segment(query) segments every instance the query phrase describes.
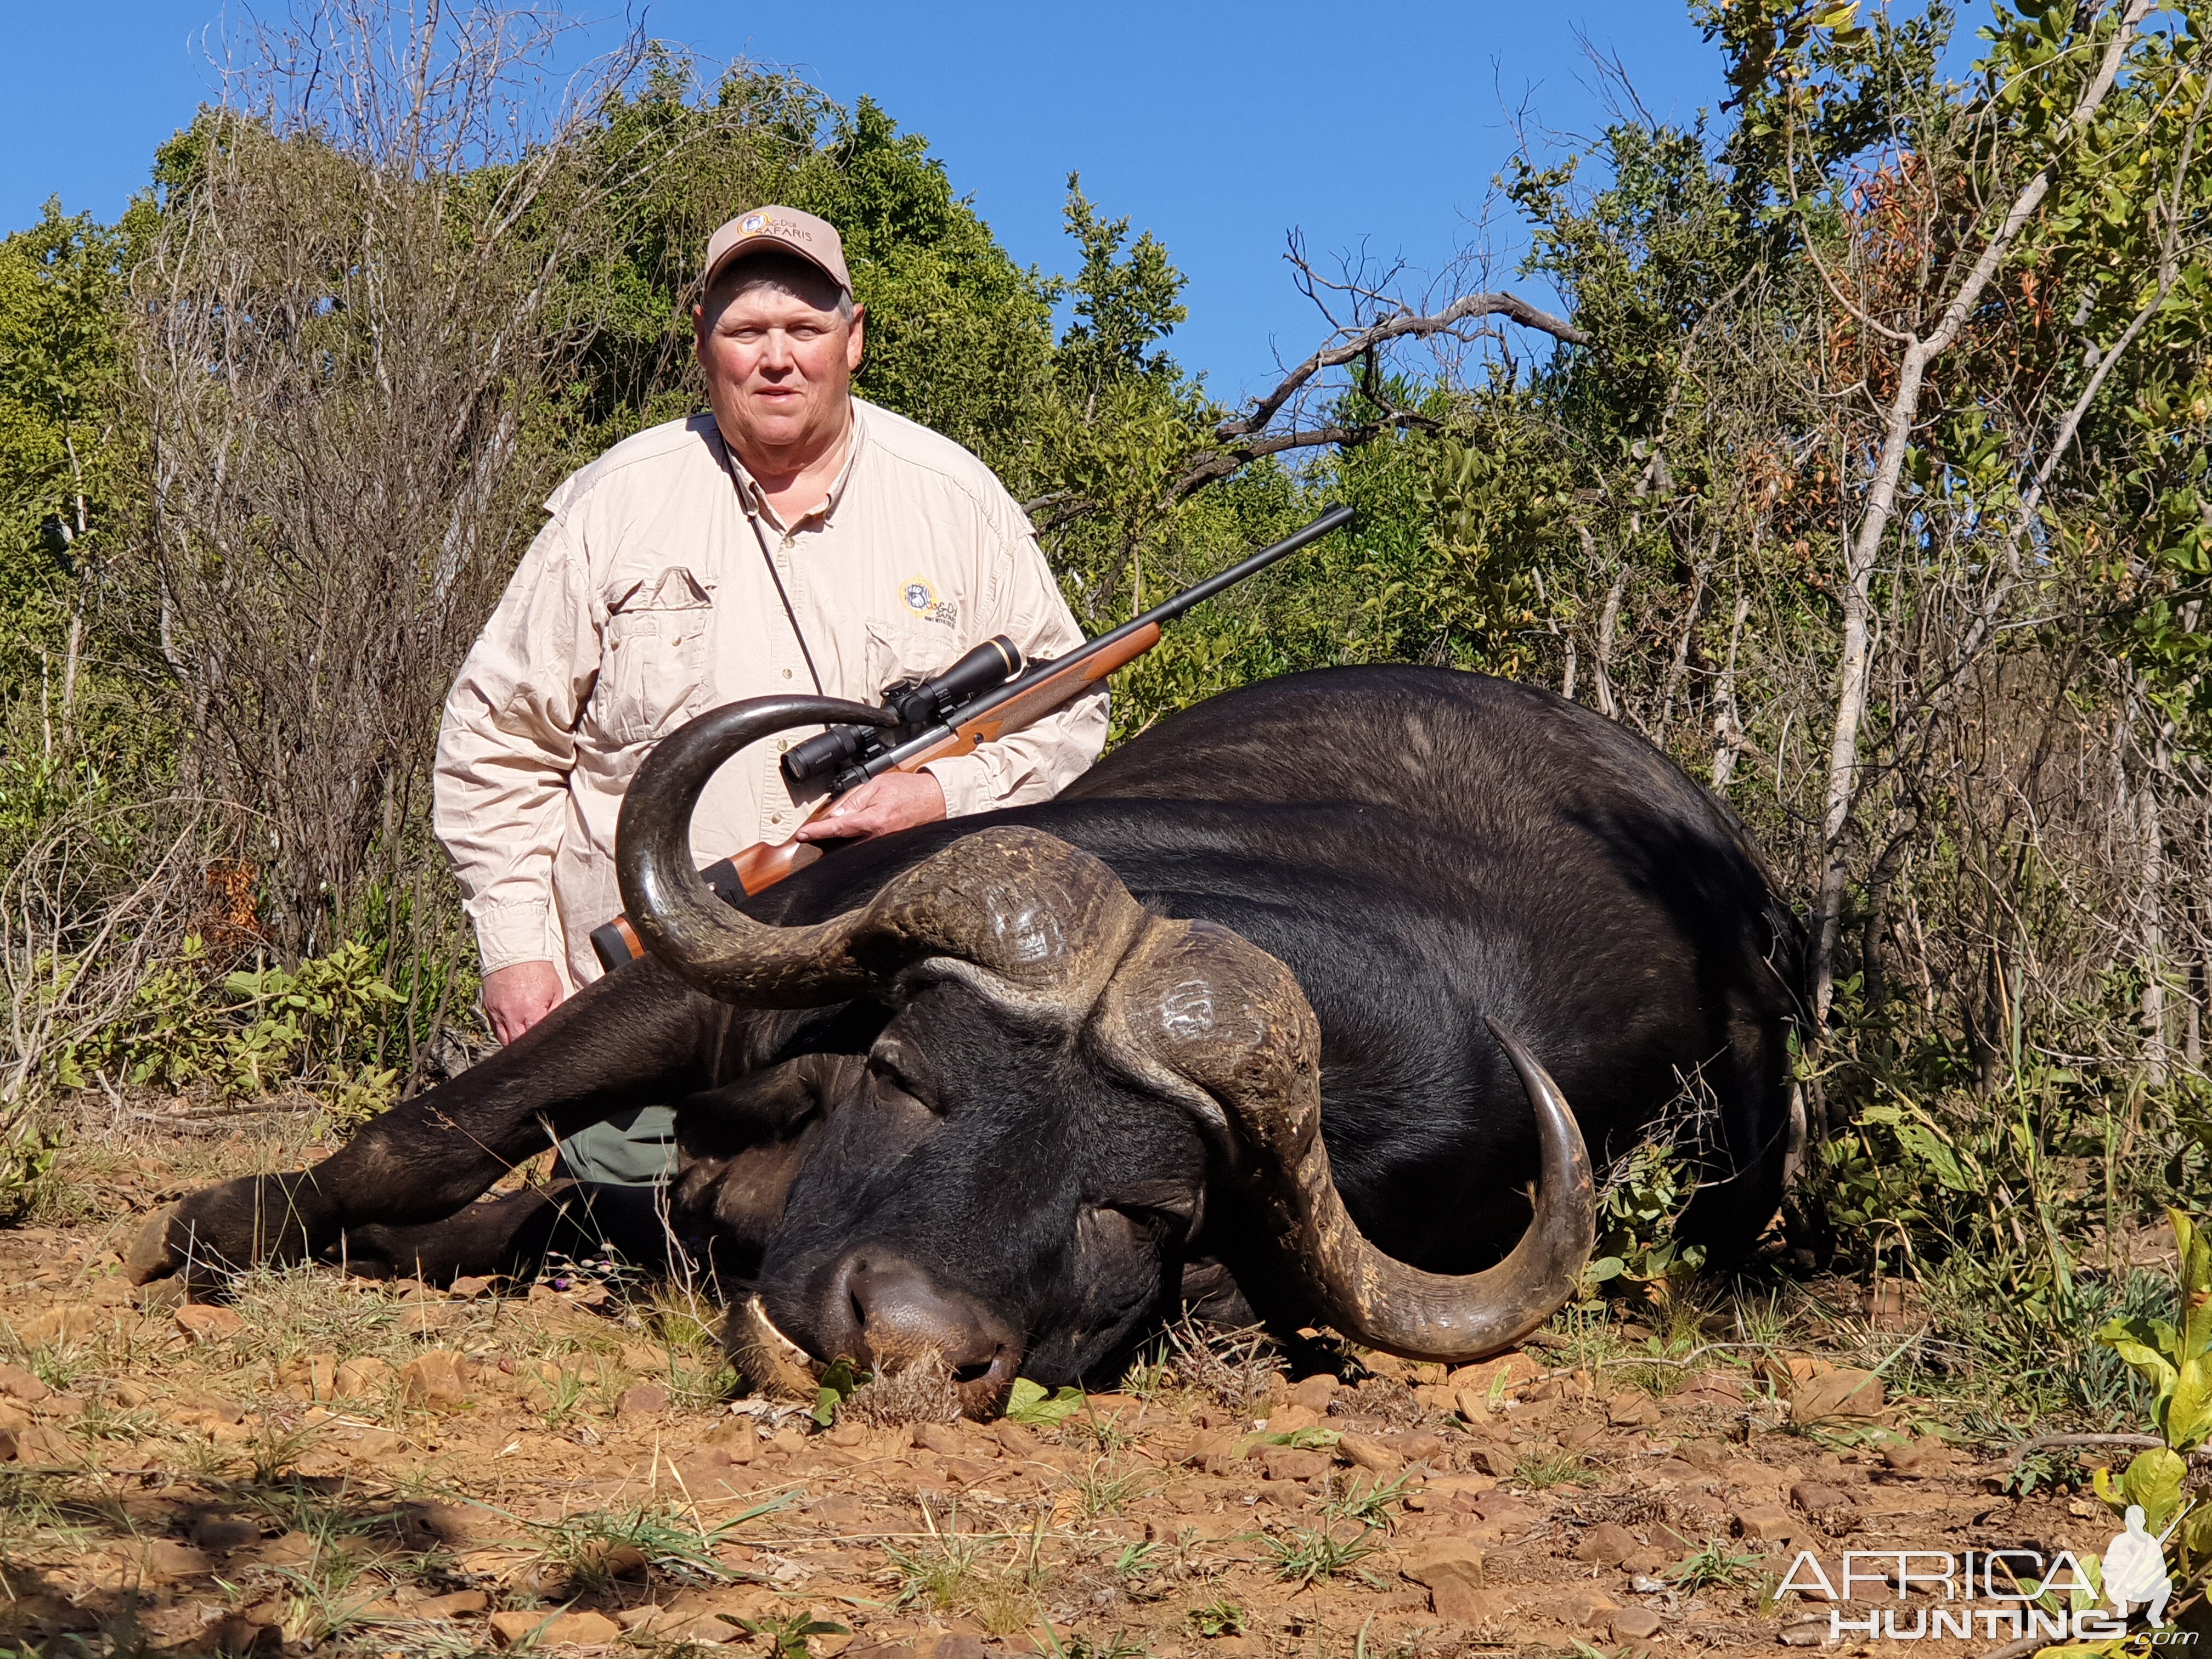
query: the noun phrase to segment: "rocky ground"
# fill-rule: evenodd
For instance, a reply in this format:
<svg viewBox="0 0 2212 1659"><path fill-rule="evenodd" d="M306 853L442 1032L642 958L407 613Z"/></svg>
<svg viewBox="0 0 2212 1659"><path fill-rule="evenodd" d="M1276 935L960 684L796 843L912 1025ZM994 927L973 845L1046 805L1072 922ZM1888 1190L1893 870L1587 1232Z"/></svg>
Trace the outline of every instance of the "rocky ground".
<svg viewBox="0 0 2212 1659"><path fill-rule="evenodd" d="M128 1287L118 1255L154 1203L219 1174L284 1161L283 1149L240 1136L215 1145L151 1140L74 1172L76 1221L0 1232L0 1651L455 1654L508 1647L665 1654L726 1644L768 1658L971 1659L1039 1650L1068 1659L1228 1659L1228 1656L1683 1655L1805 1646L1866 1654L1890 1646L1887 1626L1832 1638L1826 1599L1776 1589L1801 1548L1837 1578L1844 1550L2101 1549L2114 1528L2104 1506L2073 1494L2007 1495L2003 1469L1955 1427L1955 1407L1893 1396L1863 1364L1899 1346L1844 1286L1784 1328L1726 1311L1678 1316L1662 1334L1613 1317L1571 1316L1527 1352L1449 1372L1313 1343L1289 1356L1232 1339L1186 1340L1104 1395L1021 1402L1013 1421L908 1423L864 1392L819 1425L810 1404L738 1398L710 1335L712 1311L670 1290L629 1295L580 1271L522 1290L466 1282L449 1292L313 1271L253 1279L221 1306ZM1847 1619L1889 1614L1905 1633L1936 1601L1862 1581ZM2001 1619L1939 1649L1980 1653L2010 1638Z"/></svg>

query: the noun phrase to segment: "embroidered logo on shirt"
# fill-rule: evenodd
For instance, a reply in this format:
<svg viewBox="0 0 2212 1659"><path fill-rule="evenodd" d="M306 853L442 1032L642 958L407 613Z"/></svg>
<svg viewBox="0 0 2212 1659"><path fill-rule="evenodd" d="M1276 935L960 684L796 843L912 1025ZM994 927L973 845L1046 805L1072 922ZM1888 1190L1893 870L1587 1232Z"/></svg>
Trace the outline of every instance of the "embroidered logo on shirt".
<svg viewBox="0 0 2212 1659"><path fill-rule="evenodd" d="M917 576L904 585L901 593L905 605L920 617L949 628L957 624L957 607L949 601L939 600L933 586L926 579Z"/></svg>

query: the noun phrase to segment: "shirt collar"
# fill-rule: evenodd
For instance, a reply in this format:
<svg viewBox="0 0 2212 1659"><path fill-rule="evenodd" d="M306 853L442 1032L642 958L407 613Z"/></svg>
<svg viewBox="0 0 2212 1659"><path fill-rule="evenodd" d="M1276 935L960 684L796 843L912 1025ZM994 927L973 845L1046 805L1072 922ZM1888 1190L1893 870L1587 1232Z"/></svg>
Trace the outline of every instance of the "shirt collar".
<svg viewBox="0 0 2212 1659"><path fill-rule="evenodd" d="M825 526L835 518L868 439L867 406L856 397L849 399L851 416L847 456L822 503L793 526L785 526L767 502L758 483L716 425L714 435L748 512L787 532L812 520L819 519Z"/></svg>

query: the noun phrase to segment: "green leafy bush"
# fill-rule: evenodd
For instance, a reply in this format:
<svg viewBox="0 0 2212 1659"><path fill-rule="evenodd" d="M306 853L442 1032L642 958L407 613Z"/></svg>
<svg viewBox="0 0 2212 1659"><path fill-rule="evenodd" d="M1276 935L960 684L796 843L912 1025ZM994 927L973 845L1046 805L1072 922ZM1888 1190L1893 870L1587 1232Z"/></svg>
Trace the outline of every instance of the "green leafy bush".
<svg viewBox="0 0 2212 1659"><path fill-rule="evenodd" d="M177 1090L202 1085L224 1095L253 1097L294 1081L325 1081L334 1088L334 1113L351 1122L383 1109L397 1094L398 1073L366 1063L377 1035L404 996L383 979L368 946L350 939L325 957L306 959L295 967L234 971L210 985L205 943L195 934L173 964L151 975L139 989L128 1015L58 1054L58 1081L66 1089L84 1089L104 1079L114 1085Z"/></svg>

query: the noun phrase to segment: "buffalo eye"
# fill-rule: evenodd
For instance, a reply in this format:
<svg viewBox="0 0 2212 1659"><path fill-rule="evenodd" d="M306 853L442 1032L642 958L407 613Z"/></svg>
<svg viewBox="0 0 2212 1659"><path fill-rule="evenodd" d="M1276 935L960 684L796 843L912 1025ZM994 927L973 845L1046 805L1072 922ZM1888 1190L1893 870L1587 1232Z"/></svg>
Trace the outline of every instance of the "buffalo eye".
<svg viewBox="0 0 2212 1659"><path fill-rule="evenodd" d="M881 1091L888 1091L914 1102L933 1115L942 1116L941 1109L929 1091L917 1081L897 1045L879 1042L867 1057L867 1073Z"/></svg>
<svg viewBox="0 0 2212 1659"><path fill-rule="evenodd" d="M1187 1240L1195 1233L1203 1212L1202 1194L1195 1190L1170 1189L1117 1198L1087 1208L1085 1215L1101 1218L1112 1218L1114 1230L1134 1240L1134 1237Z"/></svg>

